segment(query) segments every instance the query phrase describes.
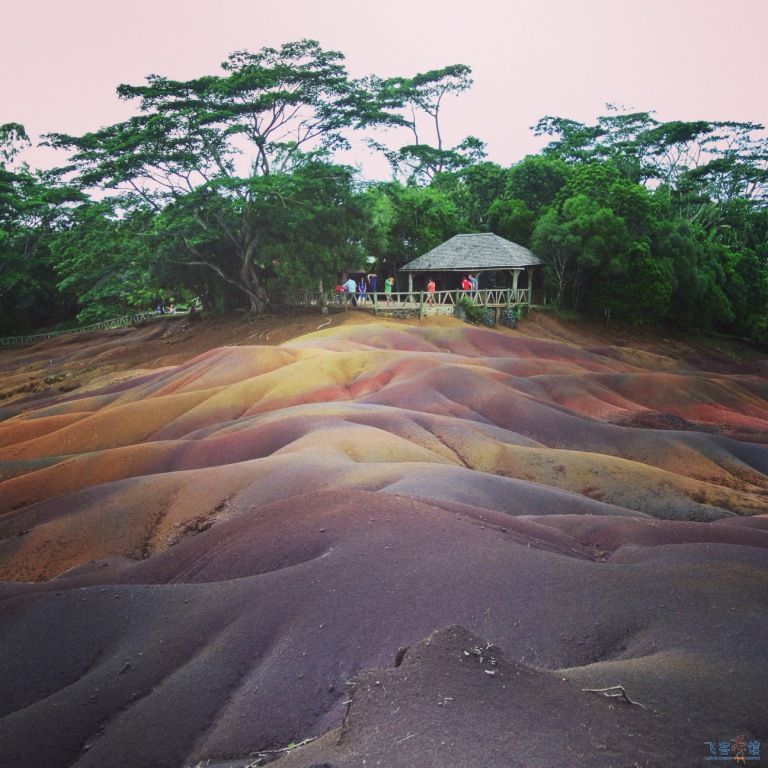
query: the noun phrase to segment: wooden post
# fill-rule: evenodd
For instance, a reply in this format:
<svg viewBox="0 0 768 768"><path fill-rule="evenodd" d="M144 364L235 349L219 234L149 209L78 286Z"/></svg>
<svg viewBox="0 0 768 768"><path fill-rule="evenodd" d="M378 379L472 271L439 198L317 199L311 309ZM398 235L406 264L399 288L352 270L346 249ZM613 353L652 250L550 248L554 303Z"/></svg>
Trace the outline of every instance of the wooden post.
<svg viewBox="0 0 768 768"><path fill-rule="evenodd" d="M424 292L422 291L419 295L419 320L423 319L424 311Z"/></svg>
<svg viewBox="0 0 768 768"><path fill-rule="evenodd" d="M374 315L377 316L378 314L377 293L378 292L373 292L373 301Z"/></svg>

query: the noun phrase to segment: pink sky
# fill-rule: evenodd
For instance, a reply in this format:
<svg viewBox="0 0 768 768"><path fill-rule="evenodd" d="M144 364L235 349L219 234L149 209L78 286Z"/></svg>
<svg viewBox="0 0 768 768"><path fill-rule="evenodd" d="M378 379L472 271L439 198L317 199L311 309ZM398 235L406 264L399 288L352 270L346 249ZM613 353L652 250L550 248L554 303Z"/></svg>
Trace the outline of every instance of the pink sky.
<svg viewBox="0 0 768 768"><path fill-rule="evenodd" d="M350 74L406 75L455 63L471 65L476 85L446 108L445 127L448 142L455 143L470 132L488 143L489 159L506 165L541 147L528 128L547 113L592 122L608 101L639 110L655 109L660 119L711 119L768 122L768 90L763 40L768 29L768 0L443 0L439 3L426 0L295 0L277 5L256 0L134 0L130 5L109 0L26 0L3 9L0 54L0 122L22 122L32 136L47 131L82 133L128 117L132 108L116 99L115 88L121 82L139 83L150 72L181 79L218 71L218 64L233 50L259 48L307 37L345 53ZM45 152L27 156L31 164L45 165ZM367 174L384 170L366 161Z"/></svg>

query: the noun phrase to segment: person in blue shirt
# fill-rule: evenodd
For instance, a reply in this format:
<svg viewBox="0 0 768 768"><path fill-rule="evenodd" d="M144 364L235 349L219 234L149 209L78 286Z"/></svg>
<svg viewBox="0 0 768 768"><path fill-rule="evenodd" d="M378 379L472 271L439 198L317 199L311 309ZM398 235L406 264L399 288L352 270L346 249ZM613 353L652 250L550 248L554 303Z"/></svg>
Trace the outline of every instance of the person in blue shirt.
<svg viewBox="0 0 768 768"><path fill-rule="evenodd" d="M347 294L351 301L352 306L356 306L355 294L357 290L357 285L354 279L350 278L344 282L342 287Z"/></svg>

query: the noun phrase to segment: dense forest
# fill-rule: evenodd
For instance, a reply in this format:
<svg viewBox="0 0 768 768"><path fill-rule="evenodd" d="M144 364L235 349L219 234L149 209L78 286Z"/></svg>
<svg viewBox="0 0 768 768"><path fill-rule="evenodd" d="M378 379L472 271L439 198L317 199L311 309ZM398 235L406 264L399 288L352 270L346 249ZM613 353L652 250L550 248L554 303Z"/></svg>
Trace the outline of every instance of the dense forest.
<svg viewBox="0 0 768 768"><path fill-rule="evenodd" d="M21 124L0 125L0 333L7 335L63 323L84 323L154 306L159 299L201 297L208 309L265 312L284 290L333 283L343 269L366 266L385 274L457 233L490 231L531 248L545 263L546 297L551 304L622 321L716 330L764 343L768 326L768 140L762 125L738 122L659 122L649 113L610 108L591 125L548 115L532 129L548 142L541 151L506 168L485 160L483 141L471 135L453 147L443 143L442 106L471 86L471 69L458 64L408 77L350 79L342 55L305 40L272 49L231 54L218 73L183 82L151 75L142 86L120 85L117 96L137 104L135 117L81 136L48 133L43 142L68 154L66 166L37 172L22 162L28 138ZM335 160L354 141L386 156L392 168L392 181L371 183Z"/></svg>

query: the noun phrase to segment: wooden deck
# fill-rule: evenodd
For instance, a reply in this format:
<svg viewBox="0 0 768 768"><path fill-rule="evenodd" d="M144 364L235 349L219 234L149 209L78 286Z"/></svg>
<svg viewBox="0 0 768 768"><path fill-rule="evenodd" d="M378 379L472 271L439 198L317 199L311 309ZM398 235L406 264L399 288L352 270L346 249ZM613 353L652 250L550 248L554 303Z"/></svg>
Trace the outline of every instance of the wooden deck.
<svg viewBox="0 0 768 768"><path fill-rule="evenodd" d="M518 289L494 288L471 291L458 290L450 291L438 291L431 294L424 291L394 292L388 296L382 292L367 295L362 302L356 297L358 309L372 312L377 315L394 315L406 313L421 317L442 314L454 314L456 307L462 298L468 298L477 306L495 309L506 308L523 305L530 306L530 289ZM324 304L331 308L347 308L351 306L350 296L331 291L324 294L308 292L286 296L286 302L291 306L320 306Z"/></svg>

